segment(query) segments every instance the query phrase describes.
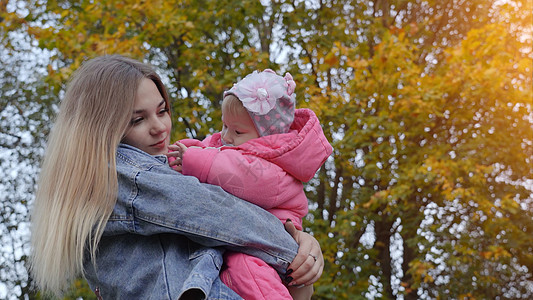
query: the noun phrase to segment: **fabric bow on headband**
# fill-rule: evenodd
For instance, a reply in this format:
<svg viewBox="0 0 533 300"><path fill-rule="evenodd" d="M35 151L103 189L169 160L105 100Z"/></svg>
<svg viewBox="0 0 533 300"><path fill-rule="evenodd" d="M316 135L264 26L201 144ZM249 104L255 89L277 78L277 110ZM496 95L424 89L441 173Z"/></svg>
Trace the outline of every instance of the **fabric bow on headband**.
<svg viewBox="0 0 533 300"><path fill-rule="evenodd" d="M291 74L287 72L284 78L278 75L271 69L267 69L262 72L255 71L237 83L228 91L224 93L224 97L227 94L234 94L243 104L248 111L257 115L264 115L271 111L276 105L277 100L281 98L285 98L293 102L295 97L294 90L296 85Z"/></svg>
<svg viewBox="0 0 533 300"><path fill-rule="evenodd" d="M270 69L267 69L262 72L255 71L247 76L237 83L228 91L224 92L224 98L228 95L233 95L239 99L248 112L260 136L265 136L273 134L287 133L294 119L295 105L295 95L294 91L296 85L290 73L286 73L283 78Z"/></svg>

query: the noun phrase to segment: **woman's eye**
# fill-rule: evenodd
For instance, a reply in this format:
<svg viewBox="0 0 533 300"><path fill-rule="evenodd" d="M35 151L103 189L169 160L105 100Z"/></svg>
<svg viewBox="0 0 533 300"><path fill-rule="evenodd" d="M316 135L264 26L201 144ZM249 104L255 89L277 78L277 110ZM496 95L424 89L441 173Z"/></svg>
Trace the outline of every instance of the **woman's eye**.
<svg viewBox="0 0 533 300"><path fill-rule="evenodd" d="M161 110L160 109L159 114L163 114L168 113L169 109L167 108L165 108Z"/></svg>
<svg viewBox="0 0 533 300"><path fill-rule="evenodd" d="M142 118L134 118L136 119L132 119L130 122L131 125L135 125L139 123L144 119Z"/></svg>

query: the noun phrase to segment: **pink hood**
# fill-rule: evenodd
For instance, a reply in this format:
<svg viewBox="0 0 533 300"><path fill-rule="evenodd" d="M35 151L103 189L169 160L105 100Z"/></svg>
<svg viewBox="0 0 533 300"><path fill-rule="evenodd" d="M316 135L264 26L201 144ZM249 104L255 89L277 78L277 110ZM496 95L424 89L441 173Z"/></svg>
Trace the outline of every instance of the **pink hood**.
<svg viewBox="0 0 533 300"><path fill-rule="evenodd" d="M257 156L277 165L297 179L301 181L306 182L310 180L325 161L332 154L332 147L325 137L318 119L313 111L309 109L296 109L294 121L288 133L266 136L251 140L236 147L223 147L219 132L203 141L210 147L219 147L231 149L239 149L242 153Z"/></svg>

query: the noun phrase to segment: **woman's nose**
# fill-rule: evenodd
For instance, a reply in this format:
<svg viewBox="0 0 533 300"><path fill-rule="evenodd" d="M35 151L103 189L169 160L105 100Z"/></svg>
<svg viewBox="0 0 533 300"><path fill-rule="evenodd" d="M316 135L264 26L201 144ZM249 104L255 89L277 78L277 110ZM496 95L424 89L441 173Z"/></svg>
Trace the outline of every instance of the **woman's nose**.
<svg viewBox="0 0 533 300"><path fill-rule="evenodd" d="M166 129L165 125L161 120L157 119L153 122L151 129L151 134L155 135L160 134L160 133L165 131Z"/></svg>

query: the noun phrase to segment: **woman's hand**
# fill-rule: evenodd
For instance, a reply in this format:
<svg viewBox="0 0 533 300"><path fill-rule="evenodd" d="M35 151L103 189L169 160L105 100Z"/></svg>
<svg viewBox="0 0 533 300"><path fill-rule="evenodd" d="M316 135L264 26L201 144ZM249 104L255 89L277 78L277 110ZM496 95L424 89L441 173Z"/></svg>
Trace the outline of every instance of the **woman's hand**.
<svg viewBox="0 0 533 300"><path fill-rule="evenodd" d="M291 235L299 245L299 249L297 255L289 266L287 273L288 285L291 286L305 285L307 286L312 284L318 280L322 274L324 265L324 260L320 246L317 240L309 234L302 231L297 230L291 220L287 220L285 224L285 228Z"/></svg>
<svg viewBox="0 0 533 300"><path fill-rule="evenodd" d="M169 160L169 166L179 172L182 172L182 160L183 156L187 149L187 147L183 144L179 142L174 143L176 144L172 144L168 146L169 152L167 155L168 158L174 158L174 160Z"/></svg>

